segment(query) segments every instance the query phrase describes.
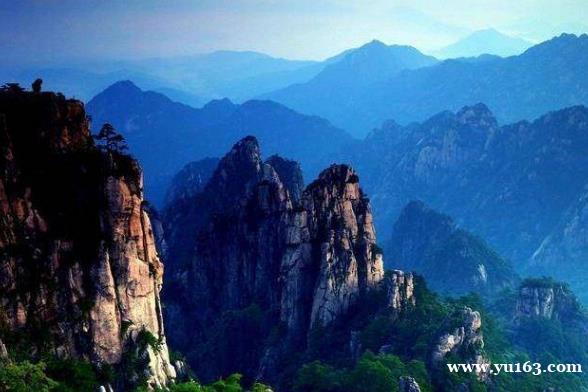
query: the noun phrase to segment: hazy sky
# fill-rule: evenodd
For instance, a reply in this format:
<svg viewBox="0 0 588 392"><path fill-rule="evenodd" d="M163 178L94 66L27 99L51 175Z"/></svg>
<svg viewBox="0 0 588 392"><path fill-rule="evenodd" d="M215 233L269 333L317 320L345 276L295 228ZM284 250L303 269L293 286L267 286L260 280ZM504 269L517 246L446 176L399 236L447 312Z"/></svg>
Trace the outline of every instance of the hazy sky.
<svg viewBox="0 0 588 392"><path fill-rule="evenodd" d="M360 45L375 38L387 43L410 44L422 50L435 49L477 30L490 27L534 41L541 41L561 32L583 32L587 30L588 0L289 0L159 0L40 0L36 1L0 0L0 48L4 56L0 62L45 61L66 61L73 58L131 58L185 55L222 49L259 51L286 58L321 59L347 48Z"/></svg>

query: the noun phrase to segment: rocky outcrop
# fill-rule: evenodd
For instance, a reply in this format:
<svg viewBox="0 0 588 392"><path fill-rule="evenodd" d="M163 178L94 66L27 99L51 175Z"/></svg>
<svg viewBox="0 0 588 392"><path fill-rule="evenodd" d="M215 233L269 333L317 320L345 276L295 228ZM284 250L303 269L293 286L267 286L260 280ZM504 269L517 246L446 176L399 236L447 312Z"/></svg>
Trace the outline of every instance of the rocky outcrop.
<svg viewBox="0 0 588 392"><path fill-rule="evenodd" d="M420 387L416 381L413 377L407 377L400 377L399 382L399 392L421 392L421 391Z"/></svg>
<svg viewBox="0 0 588 392"><path fill-rule="evenodd" d="M249 136L236 144L220 162L211 179L202 192L187 203L173 205L167 212L171 235L170 254L175 267L165 294L167 320L177 326L170 336L175 345L188 347L192 354L187 357L194 368L199 369L201 353L194 345L195 336L207 341L216 341L208 332L212 322L228 322L227 316L240 317L258 315L262 322L245 342L241 340L227 357L215 363L207 362L205 377L213 378L237 370L267 378L280 371L279 362L293 347L298 351L305 346L309 331L314 327L325 326L344 313L371 289L375 289L383 278L382 257L374 252L375 238L369 201L362 193L355 172L346 165L334 165L327 169L300 194L298 203L293 198L302 184L298 166L274 157L263 163L257 139ZM232 326L224 340L231 341L240 333ZM173 239L180 232L187 241ZM288 179L289 186L285 186L282 177ZM269 162L278 163L278 171Z"/></svg>
<svg viewBox="0 0 588 392"><path fill-rule="evenodd" d="M431 353L431 361L433 365L441 363L449 353L459 354L464 361L468 363L487 363L488 361L484 356L482 350L484 346L483 334L481 330L482 320L479 312L475 311L468 307L463 307L450 316L441 328L443 332L439 337ZM478 374L478 378L487 378L486 374Z"/></svg>
<svg viewBox="0 0 588 392"><path fill-rule="evenodd" d="M558 320L566 324L572 323L576 320L585 318L582 313L581 307L576 297L568 288L566 284L546 278L541 279L528 279L523 282L520 287L516 304L515 321L518 321L529 318L539 318L551 320Z"/></svg>
<svg viewBox="0 0 588 392"><path fill-rule="evenodd" d="M429 287L438 292L451 295L461 295L474 292L484 295L493 295L507 288L514 287L519 280L509 262L502 258L480 239L462 229L458 228L451 218L432 210L419 201L413 201L406 206L395 224L393 234L387 245L388 253L387 262L391 266L423 274Z"/></svg>
<svg viewBox="0 0 588 392"><path fill-rule="evenodd" d="M32 356L46 349L57 356L88 359L97 365L104 364L122 366L127 352L136 351L147 359L147 369L134 368L134 374L126 374L116 382L126 389L130 379L145 375L149 384L154 387L164 386L176 376L170 364L162 320L159 293L162 284L163 266L156 251L150 220L143 206L141 169L133 159L116 151L103 152L94 146L82 103L51 93L30 93L4 90L0 95L0 136L2 149L0 157L0 317L9 330L22 334L25 348ZM140 346L136 337L147 332L159 341L159 351Z"/></svg>
<svg viewBox="0 0 588 392"><path fill-rule="evenodd" d="M386 273L383 282L384 289L386 293L386 302L390 308L397 311L405 309L410 305L414 306L417 303L414 295L414 279L412 273L408 273L398 270L394 270Z"/></svg>

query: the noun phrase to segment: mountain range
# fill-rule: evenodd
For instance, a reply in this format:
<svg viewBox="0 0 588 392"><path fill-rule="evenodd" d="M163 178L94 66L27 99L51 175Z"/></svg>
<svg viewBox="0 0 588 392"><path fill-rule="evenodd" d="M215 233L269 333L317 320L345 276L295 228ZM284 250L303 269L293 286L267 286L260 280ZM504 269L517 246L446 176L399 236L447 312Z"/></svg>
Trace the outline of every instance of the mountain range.
<svg viewBox="0 0 588 392"><path fill-rule="evenodd" d="M548 231L544 249L581 249L586 170L588 109L579 106L549 113L534 121L500 127L491 112L481 104L438 114L422 124L402 127L391 121L363 142L347 138L342 151L370 173L373 199L367 196L362 172L345 163L327 164L305 186L299 162L275 155L264 158L259 140L251 135L239 138L222 156L190 163L174 179L165 210L158 216L144 198L143 169L123 148L115 129L96 136L82 102L42 90L38 83L32 92L9 84L0 88L0 390L141 392L146 390L285 391L406 391L546 390L578 391L588 384L582 373L526 374L476 372L455 376L446 364L510 363L514 357L542 363L585 363L588 320L578 299L566 284L549 278L517 279L509 264L476 235L485 229L489 239L506 249L517 244L523 249ZM164 126L170 115L199 124L206 131L193 142L213 140L239 124L252 124L293 146L299 127L274 127L276 118L329 125L324 120L303 116L277 104L252 101L241 105L219 100L198 111L122 81L101 98L99 116L122 121L130 144L152 139L178 147L186 135ZM388 193L391 206L405 207L390 235L376 236L375 225L382 225L381 208L371 204ZM399 203L409 196L420 196L440 211L451 211L456 221L419 202ZM333 134L314 143L331 146L342 131L328 125ZM147 163L172 159L153 146ZM403 264L424 274L385 268ZM547 271L558 267L537 258Z"/></svg>
<svg viewBox="0 0 588 392"><path fill-rule="evenodd" d="M422 123L413 123L405 128L391 121L375 132L354 148L348 148L347 156L339 159L352 163L361 172L365 189L370 194L374 209L380 218L377 228L380 235L388 239L392 234L392 225L406 204L415 199L421 200L433 208L451 215L461 227L481 237L514 265L519 272L535 275L552 271L555 264L560 262L570 267L558 268L557 278L569 280L577 291L584 287L574 276L573 270L583 268L585 257L581 238L584 228L582 215L585 191L588 177L586 152L588 148L588 109L582 105L548 113L531 122L527 121L501 126L490 110L482 104L462 108L458 113L443 112Z"/></svg>
<svg viewBox="0 0 588 392"><path fill-rule="evenodd" d="M364 135L390 118L402 124L424 120L433 114L445 110L457 110L461 107L476 102L483 102L491 108L500 121L509 122L534 118L548 111L579 104L588 104L588 79L583 71L588 65L588 35L563 35L534 46L519 55L505 58L490 56L483 56L477 59L454 59L412 69L405 69L395 75L388 75L377 81L370 79L354 83L354 89L347 89L346 85L353 77L353 73L337 78L326 86L317 83L314 79L300 85L295 85L264 95L268 99L274 100L302 113L309 113L321 116L356 136ZM338 95L339 88L346 93ZM323 91L333 92L326 95Z"/></svg>

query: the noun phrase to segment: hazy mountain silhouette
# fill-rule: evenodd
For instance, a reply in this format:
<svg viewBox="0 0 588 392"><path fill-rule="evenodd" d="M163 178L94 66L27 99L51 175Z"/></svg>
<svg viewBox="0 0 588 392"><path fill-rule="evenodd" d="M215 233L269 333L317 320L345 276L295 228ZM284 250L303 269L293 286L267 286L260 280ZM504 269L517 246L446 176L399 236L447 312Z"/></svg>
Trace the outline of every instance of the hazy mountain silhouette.
<svg viewBox="0 0 588 392"><path fill-rule="evenodd" d="M476 31L452 44L432 53L437 57L444 59L466 57L475 57L484 54L490 54L505 57L520 54L533 45L532 43L523 39L504 34L494 29L490 28L484 30Z"/></svg>
<svg viewBox="0 0 588 392"><path fill-rule="evenodd" d="M361 102L356 102L356 97L361 96L363 91L375 83L387 80L407 69L412 69L432 65L438 61L434 58L423 54L413 47L396 45L388 46L381 42L375 40L357 49L346 52L339 60L329 65L308 82L287 87L264 96L306 113L319 115L330 119L346 129L353 130L355 134L361 134L356 123L356 111Z"/></svg>
<svg viewBox="0 0 588 392"><path fill-rule="evenodd" d="M353 89L342 89L345 93L339 94L338 83L329 85L313 84L318 77L301 86L292 86L267 95L269 99L275 100L301 112L319 115L356 135L364 135L390 117L400 123L424 120L434 113L445 110L456 110L473 102L485 102L501 122L509 122L536 117L548 111L578 104L588 104L588 75L585 71L588 67L588 35L579 36L564 34L553 39L532 47L519 56L504 58L487 56L478 60L465 59L449 60L430 66L412 70L405 70L385 80L366 84L356 83Z"/></svg>

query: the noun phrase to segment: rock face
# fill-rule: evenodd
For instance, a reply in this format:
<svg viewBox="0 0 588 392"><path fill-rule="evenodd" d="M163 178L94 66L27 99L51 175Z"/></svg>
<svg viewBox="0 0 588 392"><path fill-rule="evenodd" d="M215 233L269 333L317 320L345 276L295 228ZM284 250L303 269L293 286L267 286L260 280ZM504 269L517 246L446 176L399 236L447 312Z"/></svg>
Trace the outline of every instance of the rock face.
<svg viewBox="0 0 588 392"><path fill-rule="evenodd" d="M504 289L513 287L519 281L510 264L493 251L480 239L457 227L450 217L439 213L427 207L422 202L417 201L407 204L394 226L393 235L387 244L388 252L387 264L404 270L415 271L423 275L432 289L444 294L461 295L473 292L485 295L495 294Z"/></svg>
<svg viewBox="0 0 588 392"><path fill-rule="evenodd" d="M468 363L487 363L488 361L483 355L482 350L484 346L483 334L481 330L482 324L482 320L479 312L475 311L468 307L464 307L458 310L449 318L441 329L447 331L440 336L431 354L431 361L434 365L441 363L446 356L450 353L460 353L462 358ZM487 377L487 375L481 374L477 376L482 379Z"/></svg>
<svg viewBox="0 0 588 392"><path fill-rule="evenodd" d="M416 300L414 296L414 279L412 273L408 273L398 270L394 270L386 273L383 283L386 293L387 303L390 308L396 310L401 310L406 308L407 306L416 304Z"/></svg>
<svg viewBox="0 0 588 392"><path fill-rule="evenodd" d="M400 377L399 382L399 392L421 392L421 391L420 387L416 381L413 377Z"/></svg>
<svg viewBox="0 0 588 392"><path fill-rule="evenodd" d="M150 221L143 207L141 170L134 160L117 152L102 152L94 146L82 103L51 93L30 93L15 91L2 91L0 98L0 317L9 330L24 334L28 351L33 354L43 347L60 356L86 359L98 364L123 365L125 353L134 352L148 360L148 367L127 374L117 383L126 388L129 380L146 374L149 385L162 387L175 377L174 368L170 367L162 320L159 293L162 284L163 266L156 251ZM138 335L150 333L161 342L158 352L136 343Z"/></svg>
<svg viewBox="0 0 588 392"><path fill-rule="evenodd" d="M565 284L548 279L527 279L520 286L516 304L515 321L530 318L541 318L551 320L558 320L565 324L571 324L576 320L583 319L581 307L574 294L569 290Z"/></svg>
<svg viewBox="0 0 588 392"><path fill-rule="evenodd" d="M269 379L278 371L278 360L292 347L303 348L311 327L326 325L345 312L369 290L376 287L383 278L382 258L374 253L375 237L369 203L359 187L357 174L348 166L334 165L327 169L300 194L298 203L292 196L300 186L298 166L274 158L263 163L256 138L248 137L238 142L222 160L203 192L188 203L176 205L167 212L171 236L170 253L174 267L169 288L165 291L167 320L177 326L169 336L175 345L188 347L188 359L197 370L203 353L194 344L195 337L201 336L205 341L216 341L207 332L214 320L226 320L219 328L224 328L230 317L251 317L254 313L260 322L245 341L237 338L239 331L231 330L223 340L240 342L234 345L228 357L213 363L207 362L203 377L212 379L238 368L249 376L260 374ZM194 240L190 243L174 240L174 233L181 233ZM268 343L270 333L279 337ZM288 179L289 186L283 185L282 177ZM278 169L274 169L270 162L277 163Z"/></svg>

